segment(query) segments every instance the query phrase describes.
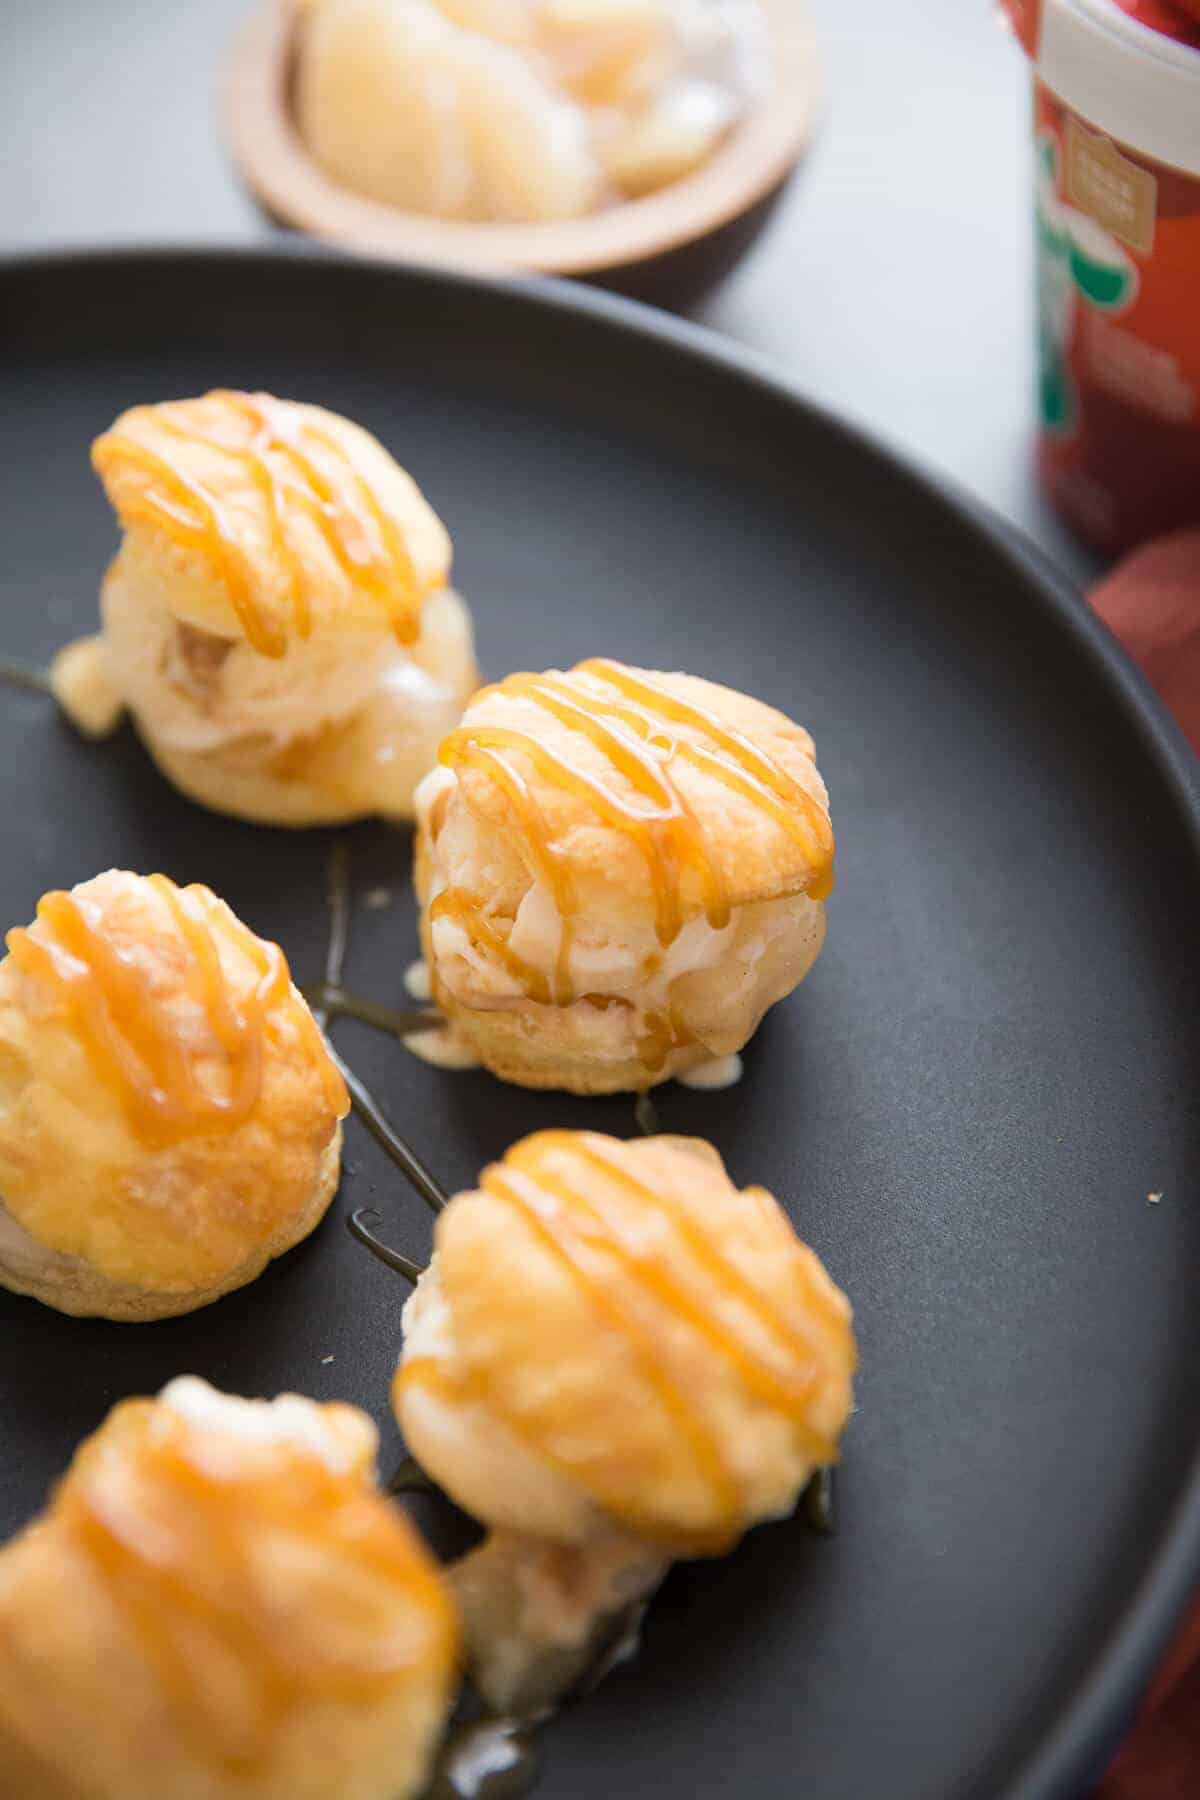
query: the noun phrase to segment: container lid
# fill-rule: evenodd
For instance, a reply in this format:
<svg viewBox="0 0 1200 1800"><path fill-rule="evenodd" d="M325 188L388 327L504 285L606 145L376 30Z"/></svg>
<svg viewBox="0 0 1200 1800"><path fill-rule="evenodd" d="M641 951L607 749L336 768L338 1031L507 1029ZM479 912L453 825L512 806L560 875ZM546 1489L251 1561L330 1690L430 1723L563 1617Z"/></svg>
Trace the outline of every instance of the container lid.
<svg viewBox="0 0 1200 1800"><path fill-rule="evenodd" d="M1025 47L1035 59L1040 77L1059 99L1096 128L1147 158L1200 178L1200 50L1184 36L1171 36L1131 16L1111 0L1005 0L1005 9Z"/></svg>

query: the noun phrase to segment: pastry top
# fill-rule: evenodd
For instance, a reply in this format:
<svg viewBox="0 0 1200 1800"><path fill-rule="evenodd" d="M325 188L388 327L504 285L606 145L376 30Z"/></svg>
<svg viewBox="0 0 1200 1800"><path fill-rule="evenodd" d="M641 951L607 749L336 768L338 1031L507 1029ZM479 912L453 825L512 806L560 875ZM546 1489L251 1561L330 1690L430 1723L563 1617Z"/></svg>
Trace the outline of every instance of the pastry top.
<svg viewBox="0 0 1200 1800"><path fill-rule="evenodd" d="M93 445L92 460L124 530L155 553L171 610L187 624L233 640L243 638L265 656L282 657L291 641L345 625L378 624L408 644L418 636L423 600L446 583L452 557L448 534L412 480L370 434L334 413L264 395L218 390L199 398L130 408Z"/></svg>
<svg viewBox="0 0 1200 1800"><path fill-rule="evenodd" d="M111 1279L151 1288L202 1287L267 1243L308 1198L348 1101L344 1086L279 948L258 938L207 887L178 888L166 877L109 871L71 890L44 895L33 925L7 933L8 954L0 964L0 1197L17 1222L48 1248L86 1258Z"/></svg>
<svg viewBox="0 0 1200 1800"><path fill-rule="evenodd" d="M482 1175L479 1190L458 1195L438 1219L432 1280L443 1306L436 1334L408 1339L393 1399L417 1457L429 1463L420 1425L425 1397L450 1407L481 1407L527 1451L588 1496L602 1517L677 1552L708 1553L725 1550L750 1524L788 1510L814 1467L832 1462L849 1410L856 1355L848 1303L765 1189L734 1187L717 1153L704 1142L664 1137L624 1142L590 1132L548 1131L521 1141ZM443 1423L438 1432L445 1456L432 1470L454 1492L453 1452Z"/></svg>
<svg viewBox="0 0 1200 1800"><path fill-rule="evenodd" d="M376 1428L357 1408L285 1395L270 1403L226 1397L195 1377L173 1380L157 1398L122 1401L78 1452L41 1518L0 1553L0 1772L11 1737L39 1762L70 1761L86 1746L98 1793L289 1793L277 1779L306 1731L314 1730L338 1764L322 1786L303 1770L302 1793L394 1793L385 1768L370 1786L335 1778L365 1752L354 1744L359 1721L370 1742L373 1717L416 1707L414 1755L423 1761L429 1695L445 1700L456 1664L457 1634L451 1600L417 1534L375 1485Z"/></svg>
<svg viewBox="0 0 1200 1800"><path fill-rule="evenodd" d="M727 924L732 906L802 892L821 899L831 887L833 840L824 788L809 734L773 708L729 689L685 674L641 671L607 659L593 659L566 673L518 674L479 692L439 752L439 763L457 776L457 796L473 819L518 846L530 876L544 881L564 919L599 909L653 909L659 944L670 945L688 918L703 912L717 929ZM432 842L445 807L434 775L427 827ZM453 890L455 874L449 855L442 875Z"/></svg>

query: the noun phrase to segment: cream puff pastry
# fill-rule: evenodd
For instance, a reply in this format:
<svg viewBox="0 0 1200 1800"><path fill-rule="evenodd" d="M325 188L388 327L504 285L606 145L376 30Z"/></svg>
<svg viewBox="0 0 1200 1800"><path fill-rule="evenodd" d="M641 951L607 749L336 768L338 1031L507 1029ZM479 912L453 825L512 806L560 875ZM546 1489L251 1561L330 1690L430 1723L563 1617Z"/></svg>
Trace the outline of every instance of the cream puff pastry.
<svg viewBox="0 0 1200 1800"><path fill-rule="evenodd" d="M642 1089L742 1049L768 1008L802 981L821 949L834 850L826 796L808 733L772 708L730 689L688 675L655 673L596 658L566 673L518 674L477 694L417 792L417 881L423 945L437 1001L461 1040L496 1074L517 1084L589 1093Z"/></svg>
<svg viewBox="0 0 1200 1800"><path fill-rule="evenodd" d="M157 1399L121 1402L78 1452L42 1516L0 1551L0 1792L27 1800L396 1800L419 1791L450 1703L458 1647L454 1607L435 1567L406 1520L375 1488L375 1426L355 1408L285 1395L270 1403L226 1397L192 1376L172 1381Z"/></svg>
<svg viewBox="0 0 1200 1800"><path fill-rule="evenodd" d="M9 931L0 973L0 1283L68 1313L139 1321L188 1312L257 1277L270 1259L295 1245L319 1223L337 1187L346 1089L279 948L258 938L206 887L178 888L165 877L109 871L71 890L44 895L32 926Z"/></svg>
<svg viewBox="0 0 1200 1800"><path fill-rule="evenodd" d="M261 395L218 390L198 399L133 408L96 441L91 456L125 534L102 588L103 634L89 653L70 645L52 672L53 685L86 730L105 720L102 687L127 705L160 769L184 792L212 809L267 823L304 826L376 814L409 818L414 784L432 763L437 742L456 720L477 680L468 612L447 583L452 551L447 533L410 478L368 433L330 412Z"/></svg>
<svg viewBox="0 0 1200 1800"><path fill-rule="evenodd" d="M789 1513L814 1471L834 1462L851 1405L856 1354L849 1305L766 1190L736 1189L711 1145L665 1136L625 1143L594 1133L555 1131L526 1138L484 1172L478 1190L457 1195L436 1221L436 1256L404 1309L404 1349L393 1387L393 1406L410 1450L430 1475L492 1534L455 1572L475 1679L493 1706L536 1702L613 1612L654 1588L671 1558L722 1554L753 1524Z"/></svg>

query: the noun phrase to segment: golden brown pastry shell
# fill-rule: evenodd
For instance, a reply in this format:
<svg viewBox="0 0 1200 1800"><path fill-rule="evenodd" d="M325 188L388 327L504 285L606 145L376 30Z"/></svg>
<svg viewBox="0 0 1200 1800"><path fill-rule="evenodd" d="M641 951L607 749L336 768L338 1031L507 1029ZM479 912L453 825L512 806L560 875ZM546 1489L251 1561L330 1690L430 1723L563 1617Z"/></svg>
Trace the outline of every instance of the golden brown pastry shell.
<svg viewBox="0 0 1200 1800"><path fill-rule="evenodd" d="M327 1468L305 1444L257 1441L214 1424L179 1423L166 1450L155 1442L169 1408L164 1400L123 1402L81 1448L44 1514L0 1552L0 1792L26 1800L337 1800L404 1800L418 1790L452 1697L457 1631L450 1597L417 1535L374 1486L375 1430L366 1417L347 1405L310 1406L308 1428L334 1461Z"/></svg>
<svg viewBox="0 0 1200 1800"><path fill-rule="evenodd" d="M789 1510L815 1467L834 1461L851 1404L856 1356L849 1303L764 1189L736 1189L712 1147L665 1137L622 1142L593 1133L549 1132L516 1144L475 1190L457 1195L436 1223L434 1264L406 1310L406 1344L392 1399L414 1455L461 1504L495 1528L570 1541L606 1522L682 1555L721 1552L750 1525ZM563 1483L582 1503L573 1513L565 1507Z"/></svg>
<svg viewBox="0 0 1200 1800"><path fill-rule="evenodd" d="M220 390L202 396L159 405L136 406L121 414L92 450L103 486L123 528L137 537L157 563L172 609L181 620L222 637L239 638L244 632L218 557L181 541L146 509L163 484L153 471L103 449L115 439L128 440L170 463L215 503L228 523L253 585L256 607L266 627L290 635L295 628L293 580L296 573L304 590L314 632L355 624L386 623L386 612L377 590L352 579L309 510L294 504L287 509L288 557L279 553L265 485L256 480L243 454L253 437L239 406L247 397ZM404 539L419 590L424 594L446 584L452 552L446 530L412 479L368 431L322 408L267 397L268 404L303 443L305 428L313 428L333 449L319 442L307 444L323 469L341 477L344 468L367 484ZM233 454L172 429L171 421L232 446Z"/></svg>
<svg viewBox="0 0 1200 1800"><path fill-rule="evenodd" d="M290 983L266 1016L258 1096L238 1122L148 1140L124 1088L97 1056L60 994L21 967L11 954L0 963L0 1206L17 1231L0 1229L0 1281L71 1313L144 1320L189 1311L256 1277L270 1259L297 1243L322 1217L337 1187L345 1097L304 1001ZM75 891L97 903L107 943L143 959L156 1016L190 1036L193 1069L223 1079L220 1046L197 1021L183 946L164 902L146 879L112 870ZM227 994L244 998L260 976L245 947L250 934L217 902L211 925ZM30 930L35 939L46 931L40 919Z"/></svg>

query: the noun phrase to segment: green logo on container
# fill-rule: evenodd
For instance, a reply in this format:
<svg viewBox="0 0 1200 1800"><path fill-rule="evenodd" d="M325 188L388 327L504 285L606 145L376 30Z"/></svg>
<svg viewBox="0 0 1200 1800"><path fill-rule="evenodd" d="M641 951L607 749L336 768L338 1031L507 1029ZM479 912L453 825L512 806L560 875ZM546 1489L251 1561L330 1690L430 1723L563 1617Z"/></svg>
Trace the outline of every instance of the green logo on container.
<svg viewBox="0 0 1200 1800"><path fill-rule="evenodd" d="M1060 152L1057 137L1051 131L1040 135L1037 154L1036 238L1037 248L1039 414L1047 431L1068 434L1075 422L1077 402L1068 359L1074 334L1079 300L1112 316L1126 311L1136 300L1139 283L1138 269L1125 250L1096 220L1061 200L1058 191Z"/></svg>

